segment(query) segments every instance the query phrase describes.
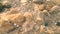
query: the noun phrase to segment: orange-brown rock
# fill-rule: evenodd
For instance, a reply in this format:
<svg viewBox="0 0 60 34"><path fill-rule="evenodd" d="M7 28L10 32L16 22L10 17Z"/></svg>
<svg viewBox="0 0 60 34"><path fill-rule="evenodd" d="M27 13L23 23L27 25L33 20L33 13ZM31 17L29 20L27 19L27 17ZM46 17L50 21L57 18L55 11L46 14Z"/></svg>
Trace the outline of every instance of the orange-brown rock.
<svg viewBox="0 0 60 34"><path fill-rule="evenodd" d="M33 13L31 12L25 12L24 15L26 17L26 21L32 21L33 15Z"/></svg>
<svg viewBox="0 0 60 34"><path fill-rule="evenodd" d="M41 33L45 31L43 30L45 30L43 25L40 26L40 31Z"/></svg>
<svg viewBox="0 0 60 34"><path fill-rule="evenodd" d="M0 18L0 28L2 25L2 20Z"/></svg>
<svg viewBox="0 0 60 34"><path fill-rule="evenodd" d="M60 5L60 0L53 0L53 1L56 5Z"/></svg>
<svg viewBox="0 0 60 34"><path fill-rule="evenodd" d="M44 10L46 6L45 4L42 4L38 6L39 10Z"/></svg>
<svg viewBox="0 0 60 34"><path fill-rule="evenodd" d="M16 23L17 25L21 25L25 22L25 18L22 14L18 13L19 14L12 14L3 16L4 18L2 19L7 20L12 22L10 23Z"/></svg>

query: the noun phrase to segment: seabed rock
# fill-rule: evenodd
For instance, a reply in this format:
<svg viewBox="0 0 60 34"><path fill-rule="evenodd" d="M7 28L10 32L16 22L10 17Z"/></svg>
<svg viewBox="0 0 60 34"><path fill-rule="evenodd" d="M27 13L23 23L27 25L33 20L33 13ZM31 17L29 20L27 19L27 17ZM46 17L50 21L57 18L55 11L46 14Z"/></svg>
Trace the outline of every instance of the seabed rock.
<svg viewBox="0 0 60 34"><path fill-rule="evenodd" d="M60 1L58 0L0 0L0 34L60 34Z"/></svg>

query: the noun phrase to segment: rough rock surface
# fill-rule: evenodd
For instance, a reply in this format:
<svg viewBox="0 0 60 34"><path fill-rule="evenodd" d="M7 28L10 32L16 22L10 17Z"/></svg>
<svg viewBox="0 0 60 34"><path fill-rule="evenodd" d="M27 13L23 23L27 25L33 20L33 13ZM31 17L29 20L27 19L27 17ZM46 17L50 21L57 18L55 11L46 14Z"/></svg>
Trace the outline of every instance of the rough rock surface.
<svg viewBox="0 0 60 34"><path fill-rule="evenodd" d="M60 34L60 1L58 0L0 0L0 34Z"/></svg>

